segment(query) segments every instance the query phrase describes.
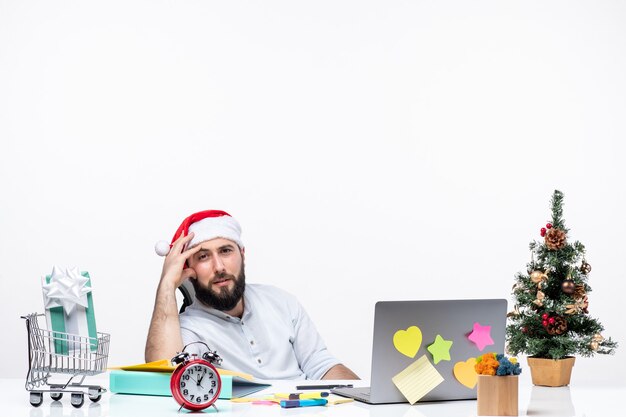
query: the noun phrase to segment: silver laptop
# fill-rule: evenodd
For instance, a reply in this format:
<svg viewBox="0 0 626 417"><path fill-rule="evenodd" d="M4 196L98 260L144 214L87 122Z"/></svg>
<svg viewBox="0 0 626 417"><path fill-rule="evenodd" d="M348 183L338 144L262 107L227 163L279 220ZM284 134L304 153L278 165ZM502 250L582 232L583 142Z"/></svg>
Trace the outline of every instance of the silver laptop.
<svg viewBox="0 0 626 417"><path fill-rule="evenodd" d="M445 380L418 401L430 401L476 399L476 387L470 387L461 383L455 376L453 369L456 362L463 362L489 352L504 353L507 301L503 299L483 299L477 300L392 301L378 302L375 307L371 374L370 382L372 387L356 388L338 388L331 391L336 394L372 404L395 403L409 402L392 382L392 378L424 355ZM416 325L421 331L422 339L418 350L413 358L399 352L393 341L395 332L406 329ZM441 360L435 365L433 355L426 348L436 340L438 334L445 340L453 342L449 350L450 360ZM490 334L493 344L484 346L483 351L467 337L473 332L475 323L481 328L490 325Z"/></svg>

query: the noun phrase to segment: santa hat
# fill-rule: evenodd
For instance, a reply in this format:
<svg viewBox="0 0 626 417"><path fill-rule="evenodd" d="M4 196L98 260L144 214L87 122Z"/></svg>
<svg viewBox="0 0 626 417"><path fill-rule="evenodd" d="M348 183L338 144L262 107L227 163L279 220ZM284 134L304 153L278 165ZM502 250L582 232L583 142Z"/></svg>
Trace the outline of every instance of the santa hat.
<svg viewBox="0 0 626 417"><path fill-rule="evenodd" d="M202 242L217 238L224 238L235 242L239 247L243 249L243 244L241 240L241 228L238 222L226 212L218 210L206 210L191 215L184 220L176 232L170 244L165 241L159 241L155 246L156 253L161 256L167 256L174 242L182 236L186 236L191 232L195 233L193 239L187 244L187 248L192 247Z"/></svg>

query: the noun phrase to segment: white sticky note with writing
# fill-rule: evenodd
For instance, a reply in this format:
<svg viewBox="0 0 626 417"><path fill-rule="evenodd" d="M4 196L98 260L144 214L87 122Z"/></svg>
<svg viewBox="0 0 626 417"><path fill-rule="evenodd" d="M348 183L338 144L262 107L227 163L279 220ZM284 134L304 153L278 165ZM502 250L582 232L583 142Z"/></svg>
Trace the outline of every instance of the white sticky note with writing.
<svg viewBox="0 0 626 417"><path fill-rule="evenodd" d="M426 355L424 355L392 378L393 382L409 402L411 406L445 380L429 361Z"/></svg>

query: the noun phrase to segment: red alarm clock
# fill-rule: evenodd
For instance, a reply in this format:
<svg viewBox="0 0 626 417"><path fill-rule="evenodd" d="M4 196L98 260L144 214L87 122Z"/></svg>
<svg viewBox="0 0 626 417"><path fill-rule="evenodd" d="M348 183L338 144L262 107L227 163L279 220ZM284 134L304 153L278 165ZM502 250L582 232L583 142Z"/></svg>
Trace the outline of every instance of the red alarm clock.
<svg viewBox="0 0 626 417"><path fill-rule="evenodd" d="M173 357L171 362L179 365L172 374L170 386L173 397L181 407L179 410L183 408L194 411L202 410L212 405L215 407L214 403L218 398L221 388L221 380L214 364L221 364L221 358L203 342L194 342L185 346L182 352ZM184 351L187 347L196 343L203 344L209 350L199 358L195 355L190 354Z"/></svg>

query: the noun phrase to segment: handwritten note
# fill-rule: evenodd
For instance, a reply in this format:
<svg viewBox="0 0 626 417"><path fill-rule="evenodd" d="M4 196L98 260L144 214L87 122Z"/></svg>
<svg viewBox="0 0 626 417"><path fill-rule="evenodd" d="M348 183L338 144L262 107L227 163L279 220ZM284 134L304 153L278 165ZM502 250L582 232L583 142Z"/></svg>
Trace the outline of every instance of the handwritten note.
<svg viewBox="0 0 626 417"><path fill-rule="evenodd" d="M422 355L419 359L410 365L392 378L393 382L409 402L413 405L437 386L445 380L429 361L426 355Z"/></svg>

